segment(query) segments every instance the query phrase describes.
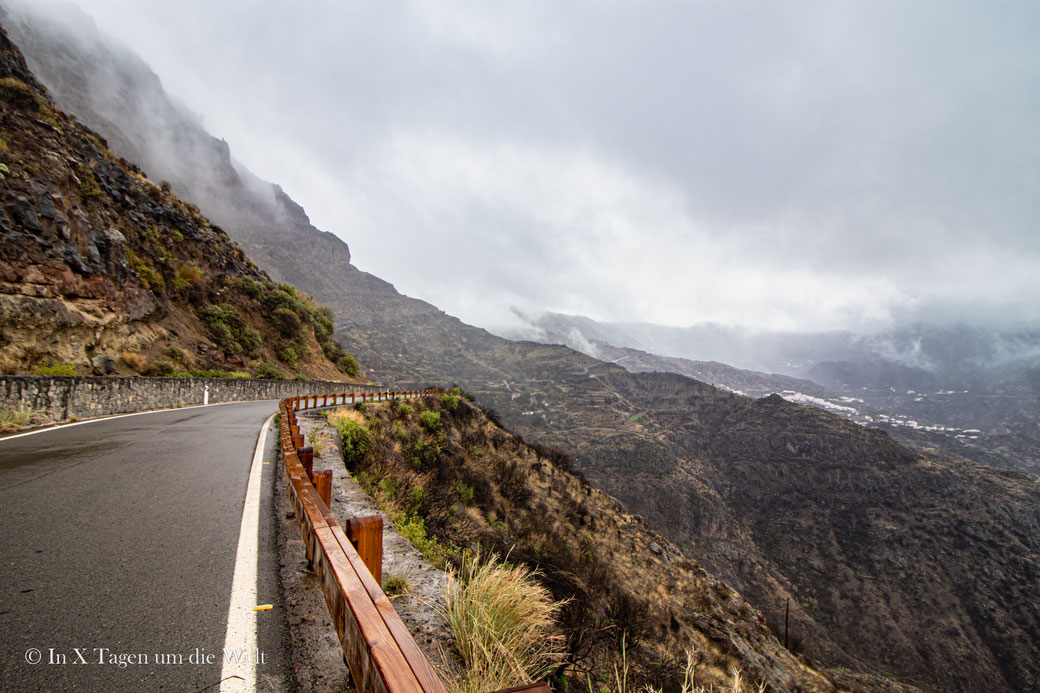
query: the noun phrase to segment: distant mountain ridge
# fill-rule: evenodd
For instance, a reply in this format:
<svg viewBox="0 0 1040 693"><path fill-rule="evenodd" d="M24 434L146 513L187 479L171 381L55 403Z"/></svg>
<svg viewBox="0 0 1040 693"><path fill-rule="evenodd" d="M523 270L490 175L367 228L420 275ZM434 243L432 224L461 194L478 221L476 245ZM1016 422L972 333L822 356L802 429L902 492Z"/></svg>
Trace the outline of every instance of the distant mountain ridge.
<svg viewBox="0 0 1040 693"><path fill-rule="evenodd" d="M661 371L683 374L756 397L776 391L791 399L839 412L862 423L889 427L907 442L1013 469L1040 475L1040 328L1025 327L998 332L963 326L934 327L926 326L907 327L886 334L858 335L850 333L802 334L775 333L714 325L678 328L644 324L604 324L584 317L549 313L531 319L522 334L548 344L565 344L590 355L614 361L635 372ZM753 371L711 365L703 360L730 349L733 361L760 365ZM925 442L921 432L946 432L957 440Z"/></svg>
<svg viewBox="0 0 1040 693"><path fill-rule="evenodd" d="M353 268L345 243L310 226L269 187L258 193L219 140L177 130L126 143L147 148L149 141L200 141L206 150L167 169L156 151L152 174L186 187L196 178L215 188L201 195L238 201L232 206L218 199L213 217L273 276L291 281L334 308L340 338L376 378L389 385L459 382L524 436L566 448L593 481L662 528L692 556L765 611L773 624L790 597L793 630L801 634L803 651L821 663L890 676L932 690L1028 690L1040 684L1040 611L1040 488L1025 476L968 463L921 456L876 432L772 396L757 401L673 374L634 373L560 346L506 340L460 322L424 302L401 296L386 282ZM148 126L111 121L107 127L145 129L164 125L133 106L137 78L123 74L111 117L145 118ZM53 91L64 100L62 83L84 83L93 59L88 51L52 67ZM11 25L33 37L30 52L40 65L63 39L26 22ZM198 161L212 162L222 174L199 176ZM866 680L856 690L880 690L882 684ZM69 51L84 50L84 40L63 43ZM250 222L271 211L265 224ZM123 154L144 161L146 152Z"/></svg>

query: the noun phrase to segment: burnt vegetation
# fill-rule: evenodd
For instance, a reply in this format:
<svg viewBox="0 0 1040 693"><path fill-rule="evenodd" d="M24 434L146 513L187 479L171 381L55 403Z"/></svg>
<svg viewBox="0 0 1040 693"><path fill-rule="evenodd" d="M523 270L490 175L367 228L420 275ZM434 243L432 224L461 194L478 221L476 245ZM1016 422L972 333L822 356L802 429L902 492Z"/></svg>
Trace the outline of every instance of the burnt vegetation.
<svg viewBox="0 0 1040 693"><path fill-rule="evenodd" d="M541 444L532 445L494 424L487 415L457 390L453 394L406 403L369 404L349 414L371 440L363 455L351 455L350 472L389 508L403 534L420 524L424 532L416 547L437 544L435 555L445 562L458 562L467 551L497 554L535 569L555 600L565 602L557 619L567 652L554 673L556 687L611 684L614 664L626 658L630 681L674 691L682 688L686 649L694 650L696 685L725 686L733 668L743 669L745 676L787 691L796 682L810 690L829 688L822 676L801 667L768 631L763 616L650 528L642 518L629 514L618 502L591 487L581 475L569 471L572 461L569 454ZM768 658L746 656L748 651L768 653Z"/></svg>

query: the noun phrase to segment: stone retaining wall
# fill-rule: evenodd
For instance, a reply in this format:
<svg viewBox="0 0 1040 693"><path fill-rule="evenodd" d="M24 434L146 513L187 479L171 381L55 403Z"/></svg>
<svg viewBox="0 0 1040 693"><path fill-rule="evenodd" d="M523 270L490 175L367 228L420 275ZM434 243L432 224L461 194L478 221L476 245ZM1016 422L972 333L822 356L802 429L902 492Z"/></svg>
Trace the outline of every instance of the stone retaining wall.
<svg viewBox="0 0 1040 693"><path fill-rule="evenodd" d="M294 381L192 378L99 377L60 376L0 376L0 408L29 408L47 412L52 419L83 418L199 404L203 403L205 387L209 387L209 403L256 400L278 400L293 396L357 392L371 392L381 388L371 385L358 385L321 381Z"/></svg>

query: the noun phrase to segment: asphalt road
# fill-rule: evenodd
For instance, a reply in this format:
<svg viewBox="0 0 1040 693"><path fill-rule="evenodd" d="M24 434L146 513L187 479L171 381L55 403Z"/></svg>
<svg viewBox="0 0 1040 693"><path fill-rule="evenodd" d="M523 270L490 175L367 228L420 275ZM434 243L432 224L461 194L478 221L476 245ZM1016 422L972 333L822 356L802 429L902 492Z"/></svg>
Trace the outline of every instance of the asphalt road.
<svg viewBox="0 0 1040 693"><path fill-rule="evenodd" d="M194 408L104 420L0 441L0 691L215 691L220 677L233 571L250 465L262 423L277 409L275 401ZM270 496L278 466L262 466L259 600L277 604L274 527ZM258 668L262 690L279 689L283 639L277 609L259 613L260 647L265 656ZM273 461L274 434L269 434L267 461Z"/></svg>

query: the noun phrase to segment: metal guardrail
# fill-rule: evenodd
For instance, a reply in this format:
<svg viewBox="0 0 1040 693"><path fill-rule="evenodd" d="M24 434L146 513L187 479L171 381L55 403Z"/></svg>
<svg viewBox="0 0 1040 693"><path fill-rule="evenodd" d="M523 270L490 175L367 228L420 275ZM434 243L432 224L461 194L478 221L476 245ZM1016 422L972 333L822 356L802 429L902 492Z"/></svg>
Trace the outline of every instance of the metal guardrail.
<svg viewBox="0 0 1040 693"><path fill-rule="evenodd" d="M421 651L381 588L382 516L350 519L345 531L329 509L331 490L331 471L313 472L313 450L305 444L294 413L298 410L359 402L417 398L444 393L440 388L417 391L304 396L281 400L281 460L286 483L305 544L307 559L317 574L355 687L364 693L447 693L447 689L430 663ZM546 683L510 688L508 692L551 693Z"/></svg>

